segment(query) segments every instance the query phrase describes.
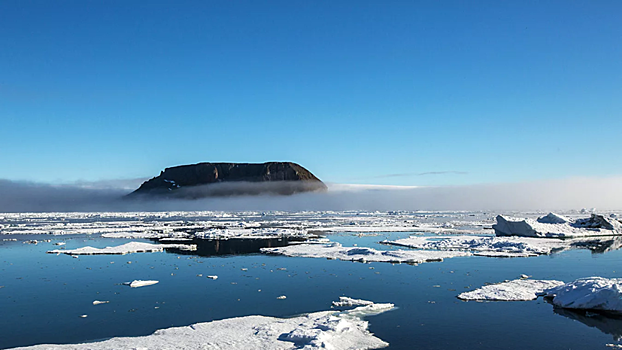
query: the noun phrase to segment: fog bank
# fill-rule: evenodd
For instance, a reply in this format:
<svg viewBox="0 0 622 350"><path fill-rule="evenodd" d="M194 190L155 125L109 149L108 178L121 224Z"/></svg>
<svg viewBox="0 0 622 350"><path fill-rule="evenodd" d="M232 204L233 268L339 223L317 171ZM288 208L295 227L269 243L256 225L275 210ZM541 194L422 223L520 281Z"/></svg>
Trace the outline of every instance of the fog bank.
<svg viewBox="0 0 622 350"><path fill-rule="evenodd" d="M431 187L329 184L329 191L297 194L288 196L270 195L215 197L191 200L144 198L137 200L128 200L123 198L130 190L118 188L89 188L78 185L54 185L4 180L0 180L0 212L81 211L156 211L179 210L214 210L233 211L256 210L262 211L275 210L299 211L304 210L491 210L499 211L520 210L562 210L588 208L607 210L622 209L622 177L602 178L573 178L530 182Z"/></svg>

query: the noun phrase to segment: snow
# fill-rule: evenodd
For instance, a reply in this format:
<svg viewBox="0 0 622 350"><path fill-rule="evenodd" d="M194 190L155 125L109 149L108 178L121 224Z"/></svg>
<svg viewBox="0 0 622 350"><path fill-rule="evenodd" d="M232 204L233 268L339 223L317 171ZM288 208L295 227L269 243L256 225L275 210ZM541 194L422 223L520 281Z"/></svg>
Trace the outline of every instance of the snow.
<svg viewBox="0 0 622 350"><path fill-rule="evenodd" d="M564 284L564 282L553 280L534 280L521 278L516 280L508 281L496 284L487 285L478 289L460 294L457 298L464 300L480 300L503 301L520 301L533 300L537 298L538 294L549 288L556 287Z"/></svg>
<svg viewBox="0 0 622 350"><path fill-rule="evenodd" d="M413 236L406 238L393 241L384 241L381 243L420 249L451 251L472 251L474 255L496 257L523 257L536 256L544 254L549 254L554 251L566 249L570 247L570 243L560 239L532 238L524 237L467 236Z"/></svg>
<svg viewBox="0 0 622 350"><path fill-rule="evenodd" d="M554 213L550 213L545 216L538 218L537 221L541 223L556 224L561 224L569 222L569 220L565 217Z"/></svg>
<svg viewBox="0 0 622 350"><path fill-rule="evenodd" d="M616 218L603 216L603 215L592 214L590 218L584 218L571 222L556 214L551 213L546 216L540 218L536 220L529 218L528 219L508 217L500 215L495 218L497 222L493 227L497 236L512 236L569 238L574 237L599 236L622 235L622 225Z"/></svg>
<svg viewBox="0 0 622 350"><path fill-rule="evenodd" d="M70 250L51 250L46 253L53 254L82 255L121 254L125 254L143 252L161 252L165 249L174 249L187 250L191 251L196 250L196 245L174 244L153 244L141 242L131 242L119 246L100 248L94 248L89 246Z"/></svg>
<svg viewBox="0 0 622 350"><path fill-rule="evenodd" d="M122 284L128 285L132 288L136 288L140 287L153 285L159 283L159 281L153 280L135 280L131 282L125 282Z"/></svg>
<svg viewBox="0 0 622 350"><path fill-rule="evenodd" d="M446 258L471 255L466 252L436 251L397 250L381 251L372 248L360 247L344 247L338 243L332 243L330 244L304 244L275 248L262 248L261 253L283 255L293 257L300 257L321 258L336 259L349 261L370 262L414 263L414 264L433 261L441 261Z"/></svg>
<svg viewBox="0 0 622 350"><path fill-rule="evenodd" d="M555 305L563 308L576 309L583 309L605 311L617 313L622 313L622 278L614 278L610 279L601 277L590 277L578 279L569 283L545 290L542 294L546 297Z"/></svg>
<svg viewBox="0 0 622 350"><path fill-rule="evenodd" d="M368 322L363 320L363 317L388 311L394 308L393 304L373 304L346 311L325 311L289 318L280 318L260 316L248 316L194 324L182 327L175 327L159 330L148 336L134 337L118 337L99 342L76 344L53 345L49 344L26 347L15 349L90 349L94 350L113 349L148 349L152 350L167 349L221 349L242 350L263 349L267 350L288 349L331 349L335 350L374 349L386 347L390 345L368 331Z"/></svg>

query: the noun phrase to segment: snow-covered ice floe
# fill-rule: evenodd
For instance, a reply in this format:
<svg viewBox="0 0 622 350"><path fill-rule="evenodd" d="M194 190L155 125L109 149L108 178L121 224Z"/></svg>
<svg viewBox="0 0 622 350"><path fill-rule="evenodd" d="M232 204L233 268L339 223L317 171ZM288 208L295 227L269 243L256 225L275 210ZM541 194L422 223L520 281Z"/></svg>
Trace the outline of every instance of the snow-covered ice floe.
<svg viewBox="0 0 622 350"><path fill-rule="evenodd" d="M596 310L622 314L622 278L614 278L610 279L601 277L590 277L583 278L543 291L543 296L551 301L555 305L562 308Z"/></svg>
<svg viewBox="0 0 622 350"><path fill-rule="evenodd" d="M177 249L191 251L196 250L196 245L176 244L153 244L141 242L131 242L119 246L100 248L96 248L88 246L71 250L51 250L46 253L55 254L80 255L101 255L105 254L109 255L134 253L145 252L161 252L165 249Z"/></svg>
<svg viewBox="0 0 622 350"><path fill-rule="evenodd" d="M540 280L518 279L495 284L490 284L472 291L462 293L457 297L462 300L479 300L502 301L523 301L536 299L540 293L547 289L559 286L564 284L564 282L553 280Z"/></svg>
<svg viewBox="0 0 622 350"><path fill-rule="evenodd" d="M293 245L276 248L261 248L261 253L283 255L293 257L328 258L350 261L369 262L413 263L415 264L424 262L441 261L446 258L472 255L468 252L450 251L433 251L411 250L398 250L380 251L372 248L360 247L344 247L337 242L328 244L305 244Z"/></svg>
<svg viewBox="0 0 622 350"><path fill-rule="evenodd" d="M492 226L497 236L515 236L538 237L551 237L562 238L594 236L622 235L622 223L614 216L608 216L592 214L590 218L584 218L571 221L557 214L551 213L537 219L508 217L500 215L496 217L496 224Z"/></svg>
<svg viewBox="0 0 622 350"><path fill-rule="evenodd" d="M116 337L104 341L80 344L38 345L15 349L90 349L94 350L115 349L147 349L151 350L166 349L232 349L246 350L263 349L267 350L288 349L332 349L336 350L373 349L384 348L390 344L376 337L368 331L368 322L363 320L363 317L388 311L394 308L393 304L371 304L344 311L325 311L289 318L280 318L260 316L248 316L194 324L182 327L175 327L159 330L148 336L136 337Z"/></svg>

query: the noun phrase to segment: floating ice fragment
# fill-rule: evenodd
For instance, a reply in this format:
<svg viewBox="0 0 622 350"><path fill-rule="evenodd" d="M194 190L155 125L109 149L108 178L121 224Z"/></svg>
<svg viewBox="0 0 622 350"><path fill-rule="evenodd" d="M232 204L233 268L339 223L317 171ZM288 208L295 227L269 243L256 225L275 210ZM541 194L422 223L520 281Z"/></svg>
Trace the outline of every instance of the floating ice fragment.
<svg viewBox="0 0 622 350"><path fill-rule="evenodd" d="M97 305L109 303L109 301L102 301L96 300L92 302L93 305Z"/></svg>
<svg viewBox="0 0 622 350"><path fill-rule="evenodd" d="M284 295L280 295L282 296L278 296L277 299L282 300L288 298Z"/></svg>
<svg viewBox="0 0 622 350"><path fill-rule="evenodd" d="M207 275L209 276L205 276L209 279L215 280L218 279L218 276L214 275Z"/></svg>
<svg viewBox="0 0 622 350"><path fill-rule="evenodd" d="M135 280L131 282L125 282L122 284L127 285L128 285L132 288L134 288L152 285L159 283L159 281L153 280Z"/></svg>

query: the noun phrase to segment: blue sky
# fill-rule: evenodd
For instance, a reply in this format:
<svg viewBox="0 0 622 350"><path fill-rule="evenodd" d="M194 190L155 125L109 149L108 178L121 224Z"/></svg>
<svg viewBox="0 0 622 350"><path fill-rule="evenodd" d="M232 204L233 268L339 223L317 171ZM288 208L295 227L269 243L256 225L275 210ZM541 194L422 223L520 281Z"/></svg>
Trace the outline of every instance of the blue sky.
<svg viewBox="0 0 622 350"><path fill-rule="evenodd" d="M528 181L582 176L622 176L622 136L622 1L149 1L40 1L12 0L0 2L0 179L52 182L92 181L156 176L164 167L206 161L251 162L282 160L298 162L328 182L406 185L458 185L478 183Z"/></svg>

